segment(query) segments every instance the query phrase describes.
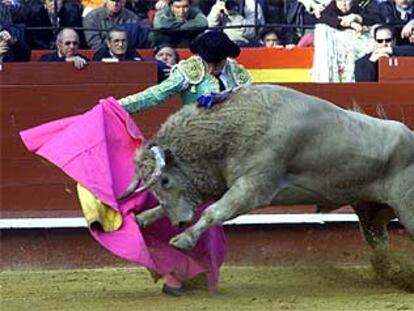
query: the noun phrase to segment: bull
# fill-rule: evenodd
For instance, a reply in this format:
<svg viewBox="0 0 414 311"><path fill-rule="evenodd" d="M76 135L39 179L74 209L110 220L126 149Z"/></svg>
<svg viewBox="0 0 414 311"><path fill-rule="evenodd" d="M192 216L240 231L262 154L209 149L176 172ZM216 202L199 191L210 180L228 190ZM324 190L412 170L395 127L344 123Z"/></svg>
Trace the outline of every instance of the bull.
<svg viewBox="0 0 414 311"><path fill-rule="evenodd" d="M252 85L237 90L223 102L208 110L199 108L195 105L185 106L166 121L152 140L137 152L135 160L138 169L133 181L123 197L130 195L141 180L144 185L138 191L149 189L156 195L161 205L137 215L138 222L144 227L166 214L174 226L190 225L184 231L170 240L170 244L180 249L189 249L193 247L202 233L207 229L255 209L272 205L286 205L309 204L316 205L325 211L331 211L346 205L351 205L359 218L361 230L367 242L375 249L388 247L387 223L396 217L414 238L414 133L401 122L377 119L357 112L342 109L329 102L282 86L266 85ZM216 201L206 209L194 224L196 208L212 198Z"/></svg>

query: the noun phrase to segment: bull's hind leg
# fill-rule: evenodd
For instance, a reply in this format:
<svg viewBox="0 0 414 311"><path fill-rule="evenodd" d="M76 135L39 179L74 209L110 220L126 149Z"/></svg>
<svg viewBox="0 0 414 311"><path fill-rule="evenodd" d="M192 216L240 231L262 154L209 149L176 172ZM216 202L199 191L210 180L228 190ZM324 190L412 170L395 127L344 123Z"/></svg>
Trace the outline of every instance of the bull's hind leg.
<svg viewBox="0 0 414 311"><path fill-rule="evenodd" d="M400 222L406 229L410 234L413 239L414 239L414 185L413 188L406 193L399 201L400 202L396 204L396 210L398 218Z"/></svg>
<svg viewBox="0 0 414 311"><path fill-rule="evenodd" d="M395 177L396 181L393 185L391 190L392 196L392 200L389 204L393 206L400 222L410 234L414 240L414 164L403 170L399 177Z"/></svg>
<svg viewBox="0 0 414 311"><path fill-rule="evenodd" d="M410 292L414 292L414 267L412 257L394 253L389 250L383 248L383 243L374 240L374 252L371 261L374 269L378 275L397 286ZM400 176L396 176L393 185L389 189L390 200L388 202L392 207L396 215L400 222L414 238L414 165L411 168L405 169Z"/></svg>
<svg viewBox="0 0 414 311"><path fill-rule="evenodd" d="M374 255L371 261L376 272L384 278L401 288L410 292L414 292L414 261L412 255L406 256L397 255L389 252L385 254L382 252L374 254ZM398 218L400 222L410 234L412 239L414 240L414 185L411 189L402 194L395 207ZM414 177L414 172L412 176Z"/></svg>
<svg viewBox="0 0 414 311"><path fill-rule="evenodd" d="M399 287L408 291L414 291L414 269L410 263L393 253L389 250L388 235L386 227L387 223L394 217L394 212L388 205L382 204L368 203L370 204L361 204L354 207L359 217L362 232L367 242L373 247L374 251L371 257L371 263L373 268L377 275Z"/></svg>
<svg viewBox="0 0 414 311"><path fill-rule="evenodd" d="M360 227L363 235L365 239L372 248L377 249L387 249L389 245L389 241L387 229L387 225L392 218L396 217L391 207L385 204L373 203L361 203L359 204L353 205L353 207L360 220Z"/></svg>
<svg viewBox="0 0 414 311"><path fill-rule="evenodd" d="M384 279L390 282L400 288L410 292L414 292L414 261L412 260L412 256L407 256L401 253L395 253L387 249L382 248L380 243L379 247L375 248L371 260L372 265L375 272ZM403 194L401 192L401 196L393 203L393 207L401 224L408 230L412 237L414 237L414 188Z"/></svg>

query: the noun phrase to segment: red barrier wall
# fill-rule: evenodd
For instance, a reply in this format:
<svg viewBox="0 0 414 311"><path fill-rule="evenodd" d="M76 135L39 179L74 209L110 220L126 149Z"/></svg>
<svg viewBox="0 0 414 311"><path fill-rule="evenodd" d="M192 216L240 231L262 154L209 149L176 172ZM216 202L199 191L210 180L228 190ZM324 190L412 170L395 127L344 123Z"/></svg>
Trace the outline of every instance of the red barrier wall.
<svg viewBox="0 0 414 311"><path fill-rule="evenodd" d="M379 61L379 81L393 81L395 82L410 81L414 83L414 57L392 57L390 58L381 58Z"/></svg>
<svg viewBox="0 0 414 311"><path fill-rule="evenodd" d="M56 119L84 112L92 107L98 99L111 95L117 98L136 92L156 82L156 69L154 64L137 62L112 64L95 63L88 65L86 69L78 71L70 64L44 64L38 63L16 64L5 64L0 72L1 108L1 171L2 175L0 188L2 196L1 205L1 217L28 217L33 216L46 217L80 215L73 181L52 166L47 166L36 157L25 150L18 136L19 131ZM289 86L302 91L331 101L343 107L349 107L356 103L369 114L376 115L378 110L385 112L388 118L403 121L414 129L414 103L412 99L414 92L414 84L407 82L385 82L383 83L337 84L289 84ZM181 106L177 97L165 104L158 107L135 115L135 118L146 137L150 137L167 117ZM293 212L292 208L279 208L271 212ZM310 211L310 208L301 208L294 212Z"/></svg>

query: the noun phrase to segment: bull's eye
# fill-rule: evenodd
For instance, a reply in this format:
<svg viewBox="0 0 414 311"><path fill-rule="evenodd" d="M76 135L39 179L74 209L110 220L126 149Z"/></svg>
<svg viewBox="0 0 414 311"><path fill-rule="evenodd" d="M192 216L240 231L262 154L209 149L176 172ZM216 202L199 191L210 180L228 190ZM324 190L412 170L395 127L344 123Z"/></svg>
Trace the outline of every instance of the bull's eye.
<svg viewBox="0 0 414 311"><path fill-rule="evenodd" d="M169 183L170 183L170 181L168 177L162 177L160 182L162 187L168 187Z"/></svg>

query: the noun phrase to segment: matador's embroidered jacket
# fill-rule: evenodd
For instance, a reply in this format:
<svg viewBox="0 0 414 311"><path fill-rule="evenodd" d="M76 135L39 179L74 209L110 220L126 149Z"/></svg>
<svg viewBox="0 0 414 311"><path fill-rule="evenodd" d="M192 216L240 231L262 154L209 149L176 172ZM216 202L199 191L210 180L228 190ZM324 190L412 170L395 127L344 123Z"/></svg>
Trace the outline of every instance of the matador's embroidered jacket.
<svg viewBox="0 0 414 311"><path fill-rule="evenodd" d="M212 92L219 92L220 87L218 79L214 76L206 71L205 65L200 56L193 56L189 58L181 61L172 68L170 75L166 80L157 85L150 87L143 91L126 97L119 100L122 106L129 112L137 112L157 105L174 95L180 93L182 97L182 101L184 105L195 102L200 95L206 95ZM238 86L250 83L251 77L248 71L241 65L232 59L228 59L223 70L227 77L227 89L232 89Z"/></svg>

